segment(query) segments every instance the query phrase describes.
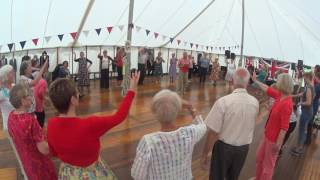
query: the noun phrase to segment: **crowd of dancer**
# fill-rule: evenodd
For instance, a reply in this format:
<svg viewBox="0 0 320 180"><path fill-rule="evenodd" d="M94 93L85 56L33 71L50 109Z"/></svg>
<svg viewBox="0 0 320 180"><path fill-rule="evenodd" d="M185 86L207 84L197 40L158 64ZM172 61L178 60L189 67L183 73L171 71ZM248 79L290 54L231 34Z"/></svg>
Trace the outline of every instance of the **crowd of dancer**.
<svg viewBox="0 0 320 180"><path fill-rule="evenodd" d="M220 98L215 102L207 117L203 120L202 116L191 103L184 99L177 93L184 94L188 83L188 78L192 78L192 70L195 65L195 59L185 51L179 61L175 54L171 55L169 71L170 82L174 83L178 74L178 81L177 92L169 90L162 90L153 97L150 110L161 126L161 131L144 135L138 145L131 171L133 179L154 179L158 180L193 179L191 167L193 150L196 144L207 134L206 142L201 158L202 169L207 170L210 149L212 151L210 168L209 179L223 179L234 180L238 178L245 162L252 139L254 130L262 111L258 100L247 92L247 88L251 85L261 89L270 99L267 106L267 119L263 138L256 153L256 180L271 180L274 168L285 143L294 129L299 118L298 144L291 151L292 155L299 156L304 153L306 145L310 144L314 127L314 120L318 111L320 91L320 69L318 65L313 72L303 74L305 87L296 86L293 79L287 72L278 75L275 83L271 86L266 85L263 72L251 73L245 68L237 68L233 59L226 59L227 70L225 79L229 88L233 90L230 94ZM40 63L27 57L22 62L20 68L20 81L14 86L15 70L11 65L5 65L0 68L0 105L4 127L16 151L26 177L30 179L118 179L100 156L100 137L111 129L125 120L129 112L136 94L138 85L143 85L145 76L148 69L148 55L144 48L139 51L138 71L132 73L130 79L130 87L118 108L113 115L78 117L76 111L79 104L79 98L84 95L84 87L89 87L89 79L88 70L92 63L82 51L79 58L74 61L80 63L77 84L70 76L67 61L55 68L53 81L48 88L48 83L44 78L48 70L49 58L45 52ZM118 75L117 79L119 84L123 78L122 73L126 53L124 48L119 48L114 60L104 51L99 55L101 74L101 88L109 88L109 65L114 63L117 68ZM210 65L212 64L210 76L214 86L220 78L220 65L217 57L211 62L211 58L205 53L199 58L198 62L200 84L204 85ZM190 126L179 127L176 122L177 116L182 108L186 108L194 120ZM45 119L44 105L49 99L59 114L54 117L50 117L47 124L47 131L43 130ZM154 74L158 83L162 75L162 63L165 62L160 51L154 62ZM58 174L49 156L57 157L61 161ZM298 109L302 109L300 115Z"/></svg>

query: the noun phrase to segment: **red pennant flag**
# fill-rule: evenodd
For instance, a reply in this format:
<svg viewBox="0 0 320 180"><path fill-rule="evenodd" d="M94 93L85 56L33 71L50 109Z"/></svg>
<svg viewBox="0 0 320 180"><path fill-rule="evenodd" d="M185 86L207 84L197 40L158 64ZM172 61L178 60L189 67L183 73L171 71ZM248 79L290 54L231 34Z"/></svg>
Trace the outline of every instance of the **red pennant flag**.
<svg viewBox="0 0 320 180"><path fill-rule="evenodd" d="M109 35L112 31L113 27L111 26L112 27L107 27L107 31L109 32Z"/></svg>
<svg viewBox="0 0 320 180"><path fill-rule="evenodd" d="M155 38L156 40L159 35L159 33L155 32L154 33Z"/></svg>
<svg viewBox="0 0 320 180"><path fill-rule="evenodd" d="M77 32L74 32L70 33L70 34L74 40L75 40L77 36Z"/></svg>
<svg viewBox="0 0 320 180"><path fill-rule="evenodd" d="M181 40L178 39L177 41L178 45L181 43Z"/></svg>
<svg viewBox="0 0 320 180"><path fill-rule="evenodd" d="M34 38L36 39L32 39L32 42L35 43L33 44L37 46L39 38Z"/></svg>

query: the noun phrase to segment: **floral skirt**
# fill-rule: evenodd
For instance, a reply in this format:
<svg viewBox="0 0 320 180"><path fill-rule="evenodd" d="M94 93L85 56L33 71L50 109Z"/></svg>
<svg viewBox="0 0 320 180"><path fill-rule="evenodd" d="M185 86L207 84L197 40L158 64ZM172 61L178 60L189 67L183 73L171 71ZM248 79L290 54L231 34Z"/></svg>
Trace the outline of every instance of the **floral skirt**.
<svg viewBox="0 0 320 180"><path fill-rule="evenodd" d="M99 160L93 164L87 167L79 167L75 166L62 162L61 162L59 171L59 175L58 179L61 180L117 180L116 176L115 176L110 168L99 158Z"/></svg>

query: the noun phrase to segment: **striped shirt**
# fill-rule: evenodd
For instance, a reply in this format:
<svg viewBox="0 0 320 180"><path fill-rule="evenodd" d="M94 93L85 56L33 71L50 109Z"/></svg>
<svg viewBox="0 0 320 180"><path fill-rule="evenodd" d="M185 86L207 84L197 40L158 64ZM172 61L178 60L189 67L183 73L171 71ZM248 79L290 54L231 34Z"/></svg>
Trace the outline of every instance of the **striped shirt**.
<svg viewBox="0 0 320 180"><path fill-rule="evenodd" d="M192 178L192 169L191 171L192 157L193 149L196 143L203 137L206 132L206 126L203 121L201 116L197 116L195 120L198 124L194 124L184 127L182 127L174 131L170 132L158 132L145 135L140 141L137 150L136 155L131 172L132 177L137 180L178 180L176 179L191 180Z"/></svg>

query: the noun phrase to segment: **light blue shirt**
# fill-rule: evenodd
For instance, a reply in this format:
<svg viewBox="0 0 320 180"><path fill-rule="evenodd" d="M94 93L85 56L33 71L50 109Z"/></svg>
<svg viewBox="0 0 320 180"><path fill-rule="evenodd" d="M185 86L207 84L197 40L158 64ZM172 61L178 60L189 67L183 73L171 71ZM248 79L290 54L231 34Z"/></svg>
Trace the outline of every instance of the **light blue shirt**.
<svg viewBox="0 0 320 180"><path fill-rule="evenodd" d="M209 60L210 59L202 58L200 60L200 67L205 68L209 68Z"/></svg>

